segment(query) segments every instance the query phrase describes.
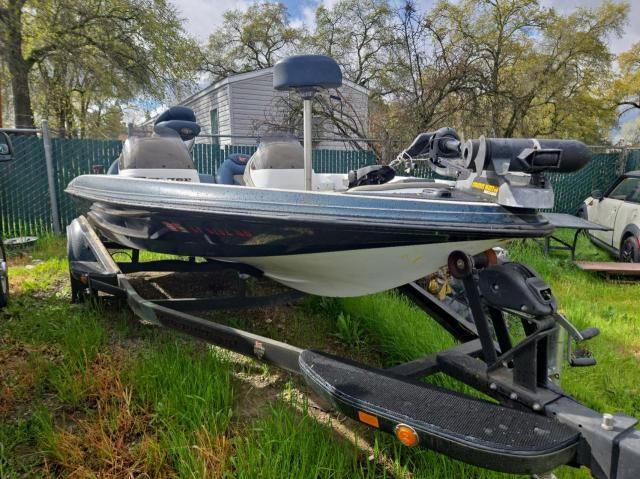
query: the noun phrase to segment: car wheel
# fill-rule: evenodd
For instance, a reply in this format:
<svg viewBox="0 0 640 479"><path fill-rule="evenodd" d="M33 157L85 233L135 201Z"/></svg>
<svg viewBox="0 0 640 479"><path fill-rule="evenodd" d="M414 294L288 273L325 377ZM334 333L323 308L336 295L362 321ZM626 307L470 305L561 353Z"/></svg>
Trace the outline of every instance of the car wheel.
<svg viewBox="0 0 640 479"><path fill-rule="evenodd" d="M623 242L620 251L620 261L629 263L634 262L640 262L640 253L638 243L638 239L634 236L628 236Z"/></svg>
<svg viewBox="0 0 640 479"><path fill-rule="evenodd" d="M7 258L5 249L1 239L0 240L0 308L2 308L8 304L9 296L9 290L8 269Z"/></svg>
<svg viewBox="0 0 640 479"><path fill-rule="evenodd" d="M576 213L576 216L586 220L588 220L588 216L587 212L586 207L585 205L581 205L578 209Z"/></svg>

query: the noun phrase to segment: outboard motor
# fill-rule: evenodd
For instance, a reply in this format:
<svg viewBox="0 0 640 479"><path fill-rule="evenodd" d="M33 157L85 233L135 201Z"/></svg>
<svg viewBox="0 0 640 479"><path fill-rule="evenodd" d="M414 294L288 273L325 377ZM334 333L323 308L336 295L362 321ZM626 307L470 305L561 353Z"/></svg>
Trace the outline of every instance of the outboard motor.
<svg viewBox="0 0 640 479"><path fill-rule="evenodd" d="M188 182L200 182L200 178L194 164L190 151L195 141L195 137L200 133L200 127L195 121L195 114L189 108L177 106L169 109L161 114L155 122L152 137L130 137L125 143L117 165L109 168L109 172L129 177L159 179Z"/></svg>

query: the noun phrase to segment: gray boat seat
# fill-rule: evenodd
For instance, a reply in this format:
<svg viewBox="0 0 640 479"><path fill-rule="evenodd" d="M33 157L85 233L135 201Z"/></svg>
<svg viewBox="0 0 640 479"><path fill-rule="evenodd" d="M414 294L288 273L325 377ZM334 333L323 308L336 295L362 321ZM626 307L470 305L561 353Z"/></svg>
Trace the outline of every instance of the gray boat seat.
<svg viewBox="0 0 640 479"><path fill-rule="evenodd" d="M279 171L283 177L291 175L291 170L304 170L304 151L298 140L291 138L282 138L280 139L270 139L259 144L258 148L248 161L243 176L245 185L250 186L256 186L255 182L252 178L252 173L261 170L276 170L268 175L275 180Z"/></svg>
<svg viewBox="0 0 640 479"><path fill-rule="evenodd" d="M342 73L336 61L330 57L322 55L295 55L281 60L275 64L273 75L273 87L277 90L301 90L339 88L342 84Z"/></svg>
<svg viewBox="0 0 640 479"><path fill-rule="evenodd" d="M188 149L183 142L176 138L157 136L150 137L135 137L127 140L119 159L119 170L136 169L196 169Z"/></svg>
<svg viewBox="0 0 640 479"><path fill-rule="evenodd" d="M257 150L248 161L243 176L245 186L267 188L297 190L305 190L304 151L298 140L292 137L278 137L267 140L260 144ZM312 190L317 191L345 191L348 186L348 179L346 174L316 173L312 170Z"/></svg>
<svg viewBox="0 0 640 479"><path fill-rule="evenodd" d="M304 169L304 151L298 140L285 138L280 140L272 140L261 143L256 151L249 160L246 168L255 170L266 169Z"/></svg>

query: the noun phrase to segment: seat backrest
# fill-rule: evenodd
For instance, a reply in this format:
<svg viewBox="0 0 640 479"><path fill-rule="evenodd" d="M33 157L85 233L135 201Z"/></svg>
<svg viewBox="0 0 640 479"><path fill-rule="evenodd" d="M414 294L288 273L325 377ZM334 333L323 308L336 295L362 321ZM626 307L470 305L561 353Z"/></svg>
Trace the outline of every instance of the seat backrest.
<svg viewBox="0 0 640 479"><path fill-rule="evenodd" d="M183 141L191 140L197 136L201 130L200 126L196 122L194 111L186 107L178 106L174 106L160 114L154 123L154 133L160 136L172 136L175 132L180 136Z"/></svg>
<svg viewBox="0 0 640 479"><path fill-rule="evenodd" d="M298 188L304 185L304 151L298 140L294 138L283 138L281 139L273 139L260 143L257 150L248 161L244 173L244 183L248 186L254 186L284 188Z"/></svg>
<svg viewBox="0 0 640 479"><path fill-rule="evenodd" d="M248 161L247 167L255 170L268 169L304 169L304 151L298 140L292 140L284 139L282 140L274 140L260 144L257 150Z"/></svg>
<svg viewBox="0 0 640 479"><path fill-rule="evenodd" d="M125 142L125 146L119 160L119 170L136 169L195 169L195 165L187 148L183 142L176 138L170 138L159 136L151 137L136 137L129 139Z"/></svg>

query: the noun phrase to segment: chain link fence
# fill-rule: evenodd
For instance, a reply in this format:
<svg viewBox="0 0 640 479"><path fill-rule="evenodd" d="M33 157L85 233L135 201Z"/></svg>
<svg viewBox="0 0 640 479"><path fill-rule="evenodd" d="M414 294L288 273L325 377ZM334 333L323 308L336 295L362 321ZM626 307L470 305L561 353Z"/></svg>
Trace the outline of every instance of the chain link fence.
<svg viewBox="0 0 640 479"><path fill-rule="evenodd" d="M0 216L2 232L5 237L39 234L52 229L52 217L48 186L43 142L40 138L33 136L20 136L11 135L16 159L0 163Z"/></svg>
<svg viewBox="0 0 640 479"><path fill-rule="evenodd" d="M73 203L64 190L69 182L77 175L104 172L121 152L122 142L118 140L109 140L50 138L50 172L47 168L46 148L47 138L42 129L11 135L15 151L15 160L0 163L0 228L4 237L39 235L63 230L77 214ZM592 150L593 158L587 166L578 172L570 174L548 174L554 187L556 200L554 212L574 213L581 202L595 189L605 190L623 171L640 169L640 148L615 148L594 146ZM314 150L313 164L316 172L329 173L342 173L375 163L375 154L369 150ZM193 155L197 170L214 176L223 162L231 153L252 154L257 146L203 144L194 145ZM431 178L433 174L426 164L420 163L415 174L420 177ZM48 171L52 177L49 182Z"/></svg>
<svg viewBox="0 0 640 479"><path fill-rule="evenodd" d="M77 215L73 201L63 192L69 182L78 175L106 172L110 165L120 154L123 142L116 140L49 138L50 150L52 187L49 183L45 150L46 138L42 129L16 132L9 130L15 152L14 160L0 163L0 229L4 237L29 236L62 231ZM343 173L375 163L374 152L363 150L356 151L340 150L314 150L313 155L314 171ZM215 175L223 161L233 153L252 155L257 145L237 145L195 144L192 152L196 167L200 173Z"/></svg>

